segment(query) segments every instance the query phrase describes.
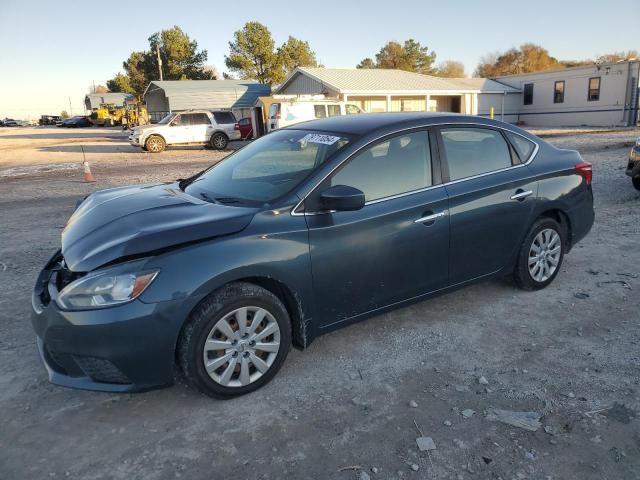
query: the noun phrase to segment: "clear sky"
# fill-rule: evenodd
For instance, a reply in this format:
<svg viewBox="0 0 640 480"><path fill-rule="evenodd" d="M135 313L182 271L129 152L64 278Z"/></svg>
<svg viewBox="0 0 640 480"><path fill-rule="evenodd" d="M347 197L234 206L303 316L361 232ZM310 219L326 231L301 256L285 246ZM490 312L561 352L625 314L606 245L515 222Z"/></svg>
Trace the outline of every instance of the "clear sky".
<svg viewBox="0 0 640 480"><path fill-rule="evenodd" d="M57 114L72 107L74 113L84 113L83 99L91 83L103 84L117 72L131 51L148 48L147 38L155 32L178 24L209 53L209 63L224 71L224 58L233 35L246 21L257 20L269 27L277 43L281 43L290 35L309 41L319 61L328 67L354 67L364 56L372 57L386 41L413 38L437 52L437 61L452 59L463 61L468 73L472 73L482 55L530 42L539 43L560 59L584 59L613 51L640 49L639 0L579 0L481 1L379 0L353 1L341 0L269 2L263 1L138 0L126 2L106 2L79 0L0 0L0 117L28 118L46 114Z"/></svg>

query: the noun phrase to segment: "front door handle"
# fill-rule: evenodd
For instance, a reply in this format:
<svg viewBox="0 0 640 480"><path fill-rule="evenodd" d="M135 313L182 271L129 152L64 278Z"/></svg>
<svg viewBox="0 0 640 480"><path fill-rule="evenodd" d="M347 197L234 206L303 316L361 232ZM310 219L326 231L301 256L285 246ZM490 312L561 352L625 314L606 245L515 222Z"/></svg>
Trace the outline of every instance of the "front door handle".
<svg viewBox="0 0 640 480"><path fill-rule="evenodd" d="M422 217L414 221L414 223L425 223L434 222L439 218L443 217L447 215L447 211L443 211L438 213L433 213Z"/></svg>
<svg viewBox="0 0 640 480"><path fill-rule="evenodd" d="M514 193L511 197L510 196L511 200L516 200L520 201L533 194L533 191L529 190L525 191L518 189L515 194Z"/></svg>

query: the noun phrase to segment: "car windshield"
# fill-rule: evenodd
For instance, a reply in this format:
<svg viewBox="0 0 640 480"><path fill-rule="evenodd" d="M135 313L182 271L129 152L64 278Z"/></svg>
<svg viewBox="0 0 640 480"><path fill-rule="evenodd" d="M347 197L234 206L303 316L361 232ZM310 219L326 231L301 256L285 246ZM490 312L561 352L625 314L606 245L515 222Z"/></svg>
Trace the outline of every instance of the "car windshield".
<svg viewBox="0 0 640 480"><path fill-rule="evenodd" d="M170 113L172 114L169 114L160 120L157 124L167 124L174 118L176 114L174 113Z"/></svg>
<svg viewBox="0 0 640 480"><path fill-rule="evenodd" d="M352 138L341 135L307 130L295 130L286 129L273 132L251 143L190 181L186 181L184 190L191 195L220 203L234 204L270 202L293 190L316 168L325 162L339 150L350 142Z"/></svg>

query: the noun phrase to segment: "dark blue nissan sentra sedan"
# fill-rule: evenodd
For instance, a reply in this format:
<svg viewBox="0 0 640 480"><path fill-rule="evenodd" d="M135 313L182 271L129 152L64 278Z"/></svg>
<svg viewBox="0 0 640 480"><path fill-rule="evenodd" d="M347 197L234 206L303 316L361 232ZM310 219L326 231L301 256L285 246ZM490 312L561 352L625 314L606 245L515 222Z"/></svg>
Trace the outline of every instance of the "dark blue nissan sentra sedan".
<svg viewBox="0 0 640 480"><path fill-rule="evenodd" d="M210 168L190 178L173 183L115 188L94 193L81 203L63 230L61 247L41 272L33 292L33 322L41 355L52 383L63 386L121 392L140 391L172 383L177 365L191 384L211 396L226 397L248 393L267 383L281 367L292 344L303 349L319 335L388 310L496 276L511 276L518 287L531 291L549 286L560 270L564 254L589 232L594 220L591 167L577 152L557 149L533 135L512 125L477 117L424 113L386 113L321 119L278 130L250 144Z"/></svg>

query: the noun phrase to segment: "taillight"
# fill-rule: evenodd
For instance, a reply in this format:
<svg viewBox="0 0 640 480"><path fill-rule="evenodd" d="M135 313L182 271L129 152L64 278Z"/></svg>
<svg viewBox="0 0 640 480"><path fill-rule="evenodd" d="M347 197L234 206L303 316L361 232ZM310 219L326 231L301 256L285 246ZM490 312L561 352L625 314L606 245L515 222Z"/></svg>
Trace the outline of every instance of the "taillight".
<svg viewBox="0 0 640 480"><path fill-rule="evenodd" d="M592 164L585 162L578 164L575 167L576 172L584 178L587 185L591 185L592 181Z"/></svg>
<svg viewBox="0 0 640 480"><path fill-rule="evenodd" d="M240 130L239 124L237 123L235 123L234 126L234 130Z"/></svg>

